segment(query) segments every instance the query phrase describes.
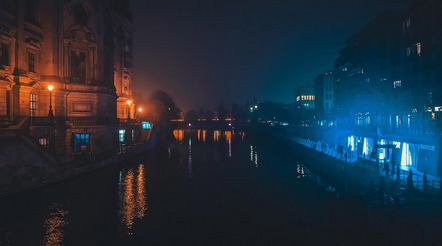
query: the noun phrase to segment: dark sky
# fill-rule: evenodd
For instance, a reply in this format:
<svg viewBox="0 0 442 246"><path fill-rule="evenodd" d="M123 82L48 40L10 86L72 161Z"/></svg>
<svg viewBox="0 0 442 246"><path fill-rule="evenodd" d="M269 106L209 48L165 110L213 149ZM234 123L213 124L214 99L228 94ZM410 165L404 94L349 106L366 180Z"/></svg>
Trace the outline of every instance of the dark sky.
<svg viewBox="0 0 442 246"><path fill-rule="evenodd" d="M348 38L384 10L407 10L411 0L240 0L233 1L209 0L194 1L176 0L131 0L134 16L134 84L136 92L148 97L154 90L161 89L169 93L183 110L197 109L201 106L212 108L222 101L228 105L232 103L244 103L255 96L260 102L268 100L287 103L294 102L296 88L311 82L320 74L333 68L333 63Z"/></svg>

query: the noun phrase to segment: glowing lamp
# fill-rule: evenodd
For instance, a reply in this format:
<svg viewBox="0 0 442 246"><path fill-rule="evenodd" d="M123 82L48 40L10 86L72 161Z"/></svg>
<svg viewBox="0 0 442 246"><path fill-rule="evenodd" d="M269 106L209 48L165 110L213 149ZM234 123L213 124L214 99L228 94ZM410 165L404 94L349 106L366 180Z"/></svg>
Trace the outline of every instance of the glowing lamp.
<svg viewBox="0 0 442 246"><path fill-rule="evenodd" d="M130 99L129 101L128 99L127 104L130 105L131 103Z"/></svg>
<svg viewBox="0 0 442 246"><path fill-rule="evenodd" d="M137 111L142 112L142 108L141 107L137 109L139 110Z"/></svg>
<svg viewBox="0 0 442 246"><path fill-rule="evenodd" d="M52 86L54 85L49 84L48 87L49 93L50 91L49 97L50 101L49 104L49 108L48 117L54 117L54 115L52 109L52 101L51 97L52 99L51 93L54 87Z"/></svg>

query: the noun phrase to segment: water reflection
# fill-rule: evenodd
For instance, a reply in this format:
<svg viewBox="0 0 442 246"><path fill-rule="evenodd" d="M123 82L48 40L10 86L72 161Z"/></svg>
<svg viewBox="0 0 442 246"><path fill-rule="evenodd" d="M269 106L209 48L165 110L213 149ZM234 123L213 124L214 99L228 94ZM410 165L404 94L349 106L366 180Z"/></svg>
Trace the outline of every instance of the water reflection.
<svg viewBox="0 0 442 246"><path fill-rule="evenodd" d="M177 129L173 131L173 136L174 134L175 139L181 143L183 142L184 136L184 130L179 130Z"/></svg>
<svg viewBox="0 0 442 246"><path fill-rule="evenodd" d="M191 138L189 138L188 147L189 145L189 149L188 166L188 177L191 178L192 178L192 143Z"/></svg>
<svg viewBox="0 0 442 246"><path fill-rule="evenodd" d="M127 173L120 172L119 193L120 204L119 205L119 214L121 221L122 225L127 228L127 232L129 235L133 235L133 225L136 219L142 219L145 215L145 213L148 207L147 205L146 190L146 182L144 165L140 164L137 169L133 168L126 172Z"/></svg>
<svg viewBox="0 0 442 246"><path fill-rule="evenodd" d="M232 149L231 151L232 147L231 149L232 141L230 138L228 141L229 146L228 149L229 147L228 156L231 157L232 155Z"/></svg>
<svg viewBox="0 0 442 246"><path fill-rule="evenodd" d="M257 166L258 168L258 156L257 147L252 145L250 145L250 161L254 163L256 168Z"/></svg>
<svg viewBox="0 0 442 246"><path fill-rule="evenodd" d="M226 139L227 142L232 139L232 131L226 131L224 132Z"/></svg>
<svg viewBox="0 0 442 246"><path fill-rule="evenodd" d="M221 131L217 130L215 130L214 132L213 139L214 137L214 141L216 144L219 140L221 133Z"/></svg>
<svg viewBox="0 0 442 246"><path fill-rule="evenodd" d="M306 178L310 179L312 176L310 171L304 164L298 163L297 164L297 179Z"/></svg>
<svg viewBox="0 0 442 246"><path fill-rule="evenodd" d="M234 135L233 131L226 131L224 132L226 139L226 140L228 143L228 156L231 157L232 155L232 134Z"/></svg>
<svg viewBox="0 0 442 246"><path fill-rule="evenodd" d="M197 136L198 142L202 142L205 143L206 141L207 130L203 130L199 129L197 131Z"/></svg>
<svg viewBox="0 0 442 246"><path fill-rule="evenodd" d="M241 141L244 141L245 136L245 132L240 132L238 133L241 138Z"/></svg>
<svg viewBox="0 0 442 246"><path fill-rule="evenodd" d="M70 212L63 208L62 204L57 203L53 203L50 207L49 205L50 213L45 219L44 223L45 233L43 241L43 245L63 245L64 243L66 226L69 224L67 217Z"/></svg>

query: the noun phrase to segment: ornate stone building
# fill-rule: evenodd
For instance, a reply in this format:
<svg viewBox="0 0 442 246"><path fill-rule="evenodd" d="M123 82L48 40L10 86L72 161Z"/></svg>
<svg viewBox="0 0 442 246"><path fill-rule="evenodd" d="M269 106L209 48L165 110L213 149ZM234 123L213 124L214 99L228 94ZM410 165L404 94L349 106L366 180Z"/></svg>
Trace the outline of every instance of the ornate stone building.
<svg viewBox="0 0 442 246"><path fill-rule="evenodd" d="M14 129L23 130L23 136L44 146L57 156L74 156L78 154L108 155L118 149L119 136L117 131L129 129L129 124L134 117L134 104L131 96L132 74L132 19L129 2L122 0L0 0L0 126L4 129ZM131 130L131 134L125 134L126 141L133 141L138 133L135 127ZM48 88L50 84L53 88L51 93Z"/></svg>

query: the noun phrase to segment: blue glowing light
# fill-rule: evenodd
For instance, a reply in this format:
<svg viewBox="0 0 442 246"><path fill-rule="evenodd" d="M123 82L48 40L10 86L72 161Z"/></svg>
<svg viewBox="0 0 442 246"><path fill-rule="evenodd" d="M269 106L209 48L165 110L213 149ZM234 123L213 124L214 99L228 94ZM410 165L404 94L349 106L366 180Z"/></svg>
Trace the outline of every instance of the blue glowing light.
<svg viewBox="0 0 442 246"><path fill-rule="evenodd" d="M151 123L149 122L143 121L142 124L142 129L151 129Z"/></svg>

